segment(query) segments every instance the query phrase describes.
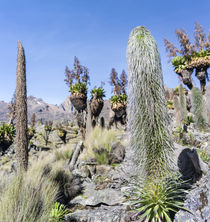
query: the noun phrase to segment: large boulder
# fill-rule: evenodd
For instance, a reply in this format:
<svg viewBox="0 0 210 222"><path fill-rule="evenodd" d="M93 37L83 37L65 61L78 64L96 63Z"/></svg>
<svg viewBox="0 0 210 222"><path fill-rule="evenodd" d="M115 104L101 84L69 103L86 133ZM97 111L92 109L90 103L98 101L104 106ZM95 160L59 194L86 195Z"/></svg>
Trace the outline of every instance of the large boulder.
<svg viewBox="0 0 210 222"><path fill-rule="evenodd" d="M111 151L109 157L109 163L112 164L116 163L120 163L124 160L125 154L125 148L121 143L117 143L113 145L111 149Z"/></svg>
<svg viewBox="0 0 210 222"><path fill-rule="evenodd" d="M195 149L185 148L180 154L178 158L178 164L179 170L182 175L182 179L184 180L188 180L189 182L194 183L201 178L202 174L201 168L200 166L199 157L197 152Z"/></svg>

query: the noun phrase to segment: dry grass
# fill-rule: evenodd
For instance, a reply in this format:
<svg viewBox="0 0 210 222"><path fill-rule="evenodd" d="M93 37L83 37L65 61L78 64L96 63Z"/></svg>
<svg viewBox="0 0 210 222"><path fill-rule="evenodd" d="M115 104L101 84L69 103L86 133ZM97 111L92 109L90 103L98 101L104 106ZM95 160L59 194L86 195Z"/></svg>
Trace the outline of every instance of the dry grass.
<svg viewBox="0 0 210 222"><path fill-rule="evenodd" d="M1 188L0 199L0 222L47 222L49 219L50 212L55 201L58 190L60 185L58 180L64 180L71 175L66 172L62 169L64 163L61 161L51 164L54 158L54 154L48 154L50 155L40 156L37 161L32 162L27 172L21 176L15 176L11 179L4 179L4 183Z"/></svg>
<svg viewBox="0 0 210 222"><path fill-rule="evenodd" d="M111 129L110 130L99 128L101 127L95 127L92 131L88 136L85 141L85 146L86 148L82 154L82 158L85 159L96 159L99 164L106 163L107 161L107 155L105 154L109 154L111 150L112 145L118 142L119 141L118 137L120 133L118 131Z"/></svg>
<svg viewBox="0 0 210 222"><path fill-rule="evenodd" d="M67 145L63 145L60 149L56 149L54 153L54 157L55 161L66 160L72 159L71 158L73 153L74 145L72 144L65 144Z"/></svg>

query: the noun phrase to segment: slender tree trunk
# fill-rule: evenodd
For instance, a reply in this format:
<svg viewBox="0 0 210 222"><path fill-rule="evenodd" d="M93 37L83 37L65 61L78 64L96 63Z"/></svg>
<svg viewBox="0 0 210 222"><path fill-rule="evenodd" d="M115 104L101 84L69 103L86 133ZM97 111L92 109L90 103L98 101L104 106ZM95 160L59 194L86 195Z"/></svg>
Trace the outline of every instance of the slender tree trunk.
<svg viewBox="0 0 210 222"><path fill-rule="evenodd" d="M16 126L16 152L18 171L21 172L27 170L28 164L28 148L27 127L27 102L26 81L26 73L25 60L25 56L24 49L20 41L18 41L18 50L17 61L16 82L16 113L17 117Z"/></svg>

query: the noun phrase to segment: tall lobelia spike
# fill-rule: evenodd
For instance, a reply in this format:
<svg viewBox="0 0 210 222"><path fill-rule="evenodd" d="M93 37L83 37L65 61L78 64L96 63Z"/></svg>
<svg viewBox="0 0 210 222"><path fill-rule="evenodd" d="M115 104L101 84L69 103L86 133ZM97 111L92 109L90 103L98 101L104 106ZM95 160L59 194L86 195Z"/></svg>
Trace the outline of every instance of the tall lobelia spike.
<svg viewBox="0 0 210 222"><path fill-rule="evenodd" d="M16 153L18 169L19 172L24 172L22 171L27 170L28 164L28 148L27 127L27 102L26 77L25 56L24 49L20 41L18 41L18 50L17 61L16 82L16 120L17 118L16 127Z"/></svg>
<svg viewBox="0 0 210 222"><path fill-rule="evenodd" d="M147 29L143 26L139 26L132 30L128 41L127 52L128 78L128 124L130 136L130 145L135 153L135 161L140 170L142 170L143 175L148 176L154 175L159 176L163 173L166 167L168 168L171 161L171 155L173 151L173 143L168 129L169 123L169 117L167 112L166 101L164 92L160 57L155 40Z"/></svg>

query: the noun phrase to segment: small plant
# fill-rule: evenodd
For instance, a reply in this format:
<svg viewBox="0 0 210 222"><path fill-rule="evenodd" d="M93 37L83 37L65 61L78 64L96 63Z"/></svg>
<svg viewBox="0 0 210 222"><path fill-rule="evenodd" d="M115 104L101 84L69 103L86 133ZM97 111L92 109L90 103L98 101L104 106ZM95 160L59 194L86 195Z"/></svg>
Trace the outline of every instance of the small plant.
<svg viewBox="0 0 210 222"><path fill-rule="evenodd" d="M53 122L51 121L46 121L44 127L44 133L40 133L40 136L42 136L45 142L46 147L47 146L49 141L49 135L50 133L53 129L52 124L53 126Z"/></svg>
<svg viewBox="0 0 210 222"><path fill-rule="evenodd" d="M30 141L34 135L35 135L36 131L33 127L29 127L27 132L28 136L28 140Z"/></svg>
<svg viewBox="0 0 210 222"><path fill-rule="evenodd" d="M74 129L73 132L76 136L78 134L78 130L76 129Z"/></svg>
<svg viewBox="0 0 210 222"><path fill-rule="evenodd" d="M63 124L58 124L56 127L58 131L58 135L63 142L66 143L66 136L67 132L62 125Z"/></svg>
<svg viewBox="0 0 210 222"><path fill-rule="evenodd" d="M174 138L177 142L181 140L183 137L183 132L184 134L183 129L181 126L177 126L179 127L176 127L175 131L173 133Z"/></svg>
<svg viewBox="0 0 210 222"><path fill-rule="evenodd" d="M97 87L99 88L95 88L91 90L91 96L93 97L95 94L96 98L101 98L105 97L105 90L101 87Z"/></svg>
<svg viewBox="0 0 210 222"><path fill-rule="evenodd" d="M186 210L183 206L184 204L183 200L183 196L188 192L182 188L183 182L173 178L169 178L171 179L167 179L161 180L157 179L154 181L147 180L143 182L138 183L134 183L133 187L127 194L129 198L129 203L131 208L135 213L134 217L138 218L138 221L148 221L161 222L163 221L172 222L172 216L181 209Z"/></svg>
<svg viewBox="0 0 210 222"><path fill-rule="evenodd" d="M53 128L52 129L53 122L51 121L46 121L45 123L44 130L47 131L51 132Z"/></svg>
<svg viewBox="0 0 210 222"><path fill-rule="evenodd" d="M203 150L198 150L197 149L198 153L203 161L207 163L210 162L210 158L208 154L205 149L201 149Z"/></svg>
<svg viewBox="0 0 210 222"><path fill-rule="evenodd" d="M6 140L7 141L11 143L14 141L15 133L15 129L13 124L9 124L3 123L4 124L0 125L0 143Z"/></svg>
<svg viewBox="0 0 210 222"><path fill-rule="evenodd" d="M72 150L70 149L66 149L64 150L60 150L62 151L56 150L55 153L55 159L56 161L63 160L67 160L71 159L72 155Z"/></svg>
<svg viewBox="0 0 210 222"><path fill-rule="evenodd" d="M175 95L179 95L179 86L178 86L174 88L173 92Z"/></svg>
<svg viewBox="0 0 210 222"><path fill-rule="evenodd" d="M172 100L168 100L167 103L168 110L169 109L174 109L173 102Z"/></svg>
<svg viewBox="0 0 210 222"><path fill-rule="evenodd" d="M57 202L55 203L54 203L53 207L50 213L50 217L49 222L60 222L65 221L65 215L66 215L71 212L67 209L66 208L64 205Z"/></svg>

